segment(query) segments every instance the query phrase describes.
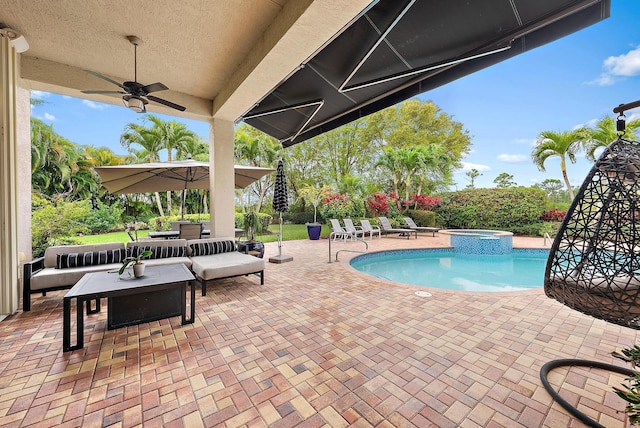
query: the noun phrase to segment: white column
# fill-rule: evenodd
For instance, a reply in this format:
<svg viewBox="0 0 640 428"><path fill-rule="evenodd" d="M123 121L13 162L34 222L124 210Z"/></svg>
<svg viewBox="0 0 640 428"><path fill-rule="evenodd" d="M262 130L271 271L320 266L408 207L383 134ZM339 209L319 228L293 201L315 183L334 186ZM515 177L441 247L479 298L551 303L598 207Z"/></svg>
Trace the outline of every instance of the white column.
<svg viewBox="0 0 640 428"><path fill-rule="evenodd" d="M17 311L19 298L19 258L17 234L18 230L18 193L17 160L18 122L17 105L18 57L8 38L0 36L0 165L0 314L9 314ZM27 174L30 182L30 173Z"/></svg>
<svg viewBox="0 0 640 428"><path fill-rule="evenodd" d="M210 129L210 187L211 237L234 237L234 222L235 203L234 192L235 188L234 169L234 126L232 121L214 118L211 122Z"/></svg>

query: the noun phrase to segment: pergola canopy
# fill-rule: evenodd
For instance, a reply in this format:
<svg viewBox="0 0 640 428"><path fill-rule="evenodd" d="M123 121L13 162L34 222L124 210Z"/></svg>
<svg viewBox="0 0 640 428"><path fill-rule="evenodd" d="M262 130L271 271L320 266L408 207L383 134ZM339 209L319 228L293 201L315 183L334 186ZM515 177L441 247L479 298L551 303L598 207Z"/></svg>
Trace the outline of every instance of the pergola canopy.
<svg viewBox="0 0 640 428"><path fill-rule="evenodd" d="M373 3L338 34L243 115L244 121L281 141L285 148L439 86L562 37L609 17L611 0L380 0Z"/></svg>

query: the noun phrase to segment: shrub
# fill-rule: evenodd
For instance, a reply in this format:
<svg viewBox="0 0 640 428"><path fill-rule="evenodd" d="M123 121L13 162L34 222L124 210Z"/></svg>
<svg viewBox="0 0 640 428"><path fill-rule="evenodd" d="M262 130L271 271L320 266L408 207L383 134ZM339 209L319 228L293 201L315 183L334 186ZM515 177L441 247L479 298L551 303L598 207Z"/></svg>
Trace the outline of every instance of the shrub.
<svg viewBox="0 0 640 428"><path fill-rule="evenodd" d="M421 210L430 211L441 203L440 198L432 196L414 194L412 197L413 203L417 210Z"/></svg>
<svg viewBox="0 0 640 428"><path fill-rule="evenodd" d="M314 212L296 212L294 213L283 213L283 222L286 222L294 224L299 224L314 223ZM317 221L322 222L323 221L322 216L317 216Z"/></svg>
<svg viewBox="0 0 640 428"><path fill-rule="evenodd" d="M88 229L83 222L83 220L91 209L91 205L89 201L68 202L64 200L60 200L54 204L47 201L34 195L32 206L32 249L34 257L38 257L43 255L46 248L53 245L60 245L76 243L79 242L74 238L80 233L88 233Z"/></svg>
<svg viewBox="0 0 640 428"><path fill-rule="evenodd" d="M436 224L436 213L432 211L422 210L407 210L407 216L411 217L418 226L429 227L434 227Z"/></svg>
<svg viewBox="0 0 640 428"><path fill-rule="evenodd" d="M365 202L365 206L367 211L369 215L373 217L382 216L386 216L389 211L389 202L388 197L385 193L377 192L369 196Z"/></svg>
<svg viewBox="0 0 640 428"><path fill-rule="evenodd" d="M362 217L364 213L364 207L361 201L351 199L345 194L328 194L323 200L319 210L321 215L325 219L332 219L353 218Z"/></svg>
<svg viewBox="0 0 640 428"><path fill-rule="evenodd" d="M85 224L90 232L108 232L116 229L121 223L122 214L124 210L118 203L114 203L113 205L109 206L99 201L97 209L91 209L88 213L86 217L82 220Z"/></svg>
<svg viewBox="0 0 640 428"><path fill-rule="evenodd" d="M540 218L545 209L546 194L541 189L518 187L513 188L469 189L441 195L442 202L435 208L437 224L449 228L495 229L528 234L536 227L541 227Z"/></svg>
<svg viewBox="0 0 640 428"><path fill-rule="evenodd" d="M565 211L561 211L556 208L554 208L544 212L541 216L541 220L545 221L546 222L562 222L567 212L565 209Z"/></svg>

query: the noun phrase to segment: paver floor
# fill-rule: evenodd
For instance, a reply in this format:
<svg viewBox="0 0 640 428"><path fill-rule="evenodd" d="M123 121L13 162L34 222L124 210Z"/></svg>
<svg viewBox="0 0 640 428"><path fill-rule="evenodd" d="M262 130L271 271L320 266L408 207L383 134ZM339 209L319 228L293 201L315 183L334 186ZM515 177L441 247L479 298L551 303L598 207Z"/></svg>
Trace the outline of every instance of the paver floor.
<svg viewBox="0 0 640 428"><path fill-rule="evenodd" d="M62 291L33 297L32 311L13 314L0 322L0 426L4 426L239 427L323 427L370 426L391 427L570 427L583 426L552 400L539 381L540 366L556 358L582 358L618 364L609 353L637 342L637 332L583 315L547 298L542 289L510 293L465 293L428 288L431 298L414 294L424 288L376 279L353 270L347 263L353 253L340 252L338 262L329 263L328 240L284 242L283 253L294 257L293 263L267 264L264 287L252 276L211 282L204 297L197 291L195 324L181 326L179 317L108 331L106 327L106 311L85 317L85 349L62 353ZM625 427L624 402L614 395L610 386L619 384L623 377L598 370L574 368L553 370L549 379L567 400L607 427ZM390 237L369 241L370 250L447 246L448 237L425 235L409 240ZM515 246L542 247L542 239L515 238ZM362 243L332 243L333 250L362 248ZM267 245L265 258L278 254L275 242Z"/></svg>

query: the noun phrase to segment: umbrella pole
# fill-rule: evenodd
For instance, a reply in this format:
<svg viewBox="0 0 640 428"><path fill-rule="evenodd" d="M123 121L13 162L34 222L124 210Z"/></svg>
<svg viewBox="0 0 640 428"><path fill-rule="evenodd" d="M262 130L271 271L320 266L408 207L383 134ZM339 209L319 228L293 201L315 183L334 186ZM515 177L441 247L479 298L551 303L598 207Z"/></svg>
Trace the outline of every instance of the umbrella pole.
<svg viewBox="0 0 640 428"><path fill-rule="evenodd" d="M282 253L282 235L283 223L282 212L280 212L279 221L279 236L278 245L279 253L279 257L281 257Z"/></svg>

